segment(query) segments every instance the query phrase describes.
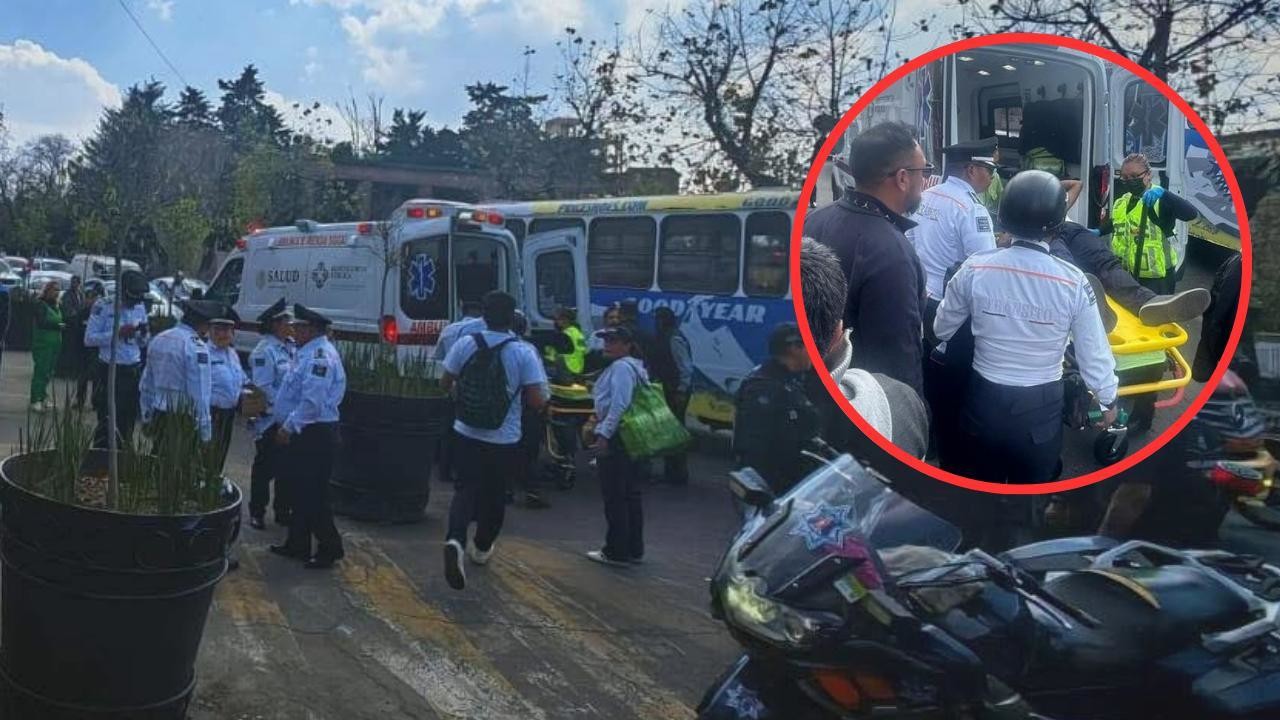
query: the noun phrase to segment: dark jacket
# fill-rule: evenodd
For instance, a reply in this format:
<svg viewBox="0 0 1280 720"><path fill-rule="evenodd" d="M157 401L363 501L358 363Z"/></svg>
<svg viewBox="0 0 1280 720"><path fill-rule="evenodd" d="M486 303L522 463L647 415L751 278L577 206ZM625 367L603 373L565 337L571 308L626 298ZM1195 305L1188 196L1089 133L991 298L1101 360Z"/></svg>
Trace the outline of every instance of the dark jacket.
<svg viewBox="0 0 1280 720"><path fill-rule="evenodd" d="M871 196L849 190L839 201L810 213L805 222L804 234L831 248L838 256L850 284L844 319L855 349L856 367L891 377L905 383L923 397L922 362L922 320L925 305L924 272L914 248L903 234L916 224L896 213Z"/></svg>
<svg viewBox="0 0 1280 720"><path fill-rule="evenodd" d="M742 383L735 398L734 453L742 465L754 468L770 485L776 493L785 492L804 476L807 468L801 457L801 451L811 439L819 434L821 418L806 392L806 379L812 373L793 373L776 361L771 359L755 369Z"/></svg>
<svg viewBox="0 0 1280 720"><path fill-rule="evenodd" d="M1242 262L1240 254L1235 254L1222 264L1216 273L1211 290L1211 302L1203 316L1200 340L1194 357L1192 377L1198 382L1207 382L1225 351L1238 312L1242 278Z"/></svg>
<svg viewBox="0 0 1280 720"><path fill-rule="evenodd" d="M1050 249L1052 254L1073 264L1084 272L1097 277L1109 295L1117 301L1130 312L1137 314L1142 305L1155 297L1155 293L1143 286L1127 271L1113 251L1109 241L1076 222L1066 221L1058 232L1051 238Z"/></svg>

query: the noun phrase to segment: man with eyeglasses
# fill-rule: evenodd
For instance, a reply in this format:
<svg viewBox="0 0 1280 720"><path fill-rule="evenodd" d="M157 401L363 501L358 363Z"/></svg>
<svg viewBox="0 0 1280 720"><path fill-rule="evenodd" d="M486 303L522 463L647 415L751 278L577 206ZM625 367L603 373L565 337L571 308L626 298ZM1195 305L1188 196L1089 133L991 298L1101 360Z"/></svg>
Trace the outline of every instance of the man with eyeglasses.
<svg viewBox="0 0 1280 720"><path fill-rule="evenodd" d="M932 331L933 322L942 299L948 275L973 253L996 249L993 220L980 196L988 190L996 173L996 140L990 139L956 144L943 149L946 164L944 181L925 190L920 206L912 218L918 225L906 234L914 245L925 271L927 299L924 317L925 358L923 370L925 397L931 411L937 455L941 466L950 470L958 464L963 440L959 432L959 417L972 360L973 339L967 323L947 343L942 344Z"/></svg>
<svg viewBox="0 0 1280 720"><path fill-rule="evenodd" d="M934 169L927 162L912 127L893 121L872 127L851 140L848 164L855 183L838 201L809 214L805 222L804 234L833 249L849 282L844 318L853 346L854 366L872 373L881 373L905 383L923 397L922 360L922 321L924 310L924 272L918 255L904 234L916 224L906 217L920 206L926 178Z"/></svg>

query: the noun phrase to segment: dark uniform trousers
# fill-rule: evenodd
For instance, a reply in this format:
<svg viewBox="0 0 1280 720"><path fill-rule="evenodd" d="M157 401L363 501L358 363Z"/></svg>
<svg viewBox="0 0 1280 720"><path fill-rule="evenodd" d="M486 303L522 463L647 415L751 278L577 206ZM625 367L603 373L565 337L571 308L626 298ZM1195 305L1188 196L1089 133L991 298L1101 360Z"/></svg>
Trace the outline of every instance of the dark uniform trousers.
<svg viewBox="0 0 1280 720"><path fill-rule="evenodd" d="M947 343L945 354L935 358L934 351L939 342L933 331L933 324L941 301L929 298L924 319L924 365L923 369L924 399L929 408L933 447L941 469L958 473L965 460L965 437L961 429L963 408L972 370L974 343L970 322L966 321Z"/></svg>
<svg viewBox="0 0 1280 720"><path fill-rule="evenodd" d="M338 423L309 424L285 446L280 470L292 492L293 512L285 546L294 553L311 555L313 536L316 540L315 557L327 560L343 556L342 540L335 525L329 499L329 484L339 438Z"/></svg>
<svg viewBox="0 0 1280 720"><path fill-rule="evenodd" d="M680 452L664 457L664 480L669 483L676 484L686 484L689 478L688 473L687 452ZM676 391L668 391L664 389L664 395L669 408L682 425L685 423L687 410L690 398L689 394Z"/></svg>
<svg viewBox="0 0 1280 720"><path fill-rule="evenodd" d="M271 502L276 523L288 522L292 512L289 488L281 468L286 449L274 441L279 428L278 422L269 427L255 442L256 451L251 470L251 492L249 510L251 517L260 518L264 516L267 504ZM272 499L272 489L273 479L275 493Z"/></svg>
<svg viewBox="0 0 1280 720"><path fill-rule="evenodd" d="M1049 482L1054 477L1060 457L1063 435L1064 386L1061 380L1028 387L1005 386L988 381L976 372L972 372L962 419L962 426L968 457L964 468L968 476L985 481L1023 484Z"/></svg>
<svg viewBox="0 0 1280 720"><path fill-rule="evenodd" d="M605 544L602 551L609 558L615 560L642 559L644 552L642 496L642 464L628 456L619 437L615 435L609 442L607 453L598 457L597 466L603 499L607 527Z"/></svg>
<svg viewBox="0 0 1280 720"><path fill-rule="evenodd" d="M211 439L215 446L217 454L215 460L219 473L222 472L232 439L237 409L210 407L212 426Z"/></svg>
<svg viewBox="0 0 1280 720"><path fill-rule="evenodd" d="M139 386L142 364L127 365L121 364L116 367L116 428L122 445L130 441L140 413L140 403ZM92 404L97 416L97 423L94 431L93 448L109 448L110 427L107 398L109 365L99 359L95 361L94 382Z"/></svg>
<svg viewBox="0 0 1280 720"><path fill-rule="evenodd" d="M450 505L446 540L456 540L465 545L468 525L474 520L478 525L473 539L478 550L488 551L500 532L505 518L505 498L507 482L516 473L520 472L519 465L523 460L523 449L521 443L497 444L476 440L454 432L453 437L453 461L458 477L457 489Z"/></svg>

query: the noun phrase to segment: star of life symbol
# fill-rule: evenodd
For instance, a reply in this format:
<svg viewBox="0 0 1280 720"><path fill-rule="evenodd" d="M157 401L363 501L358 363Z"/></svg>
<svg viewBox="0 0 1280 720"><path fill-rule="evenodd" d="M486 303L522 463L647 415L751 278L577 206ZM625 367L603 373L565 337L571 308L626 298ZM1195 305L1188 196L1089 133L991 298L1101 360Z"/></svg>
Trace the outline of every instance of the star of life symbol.
<svg viewBox="0 0 1280 720"><path fill-rule="evenodd" d="M803 538L808 549L812 551L822 548L841 548L845 543L846 536L853 531L849 518L852 508L846 505L832 506L824 502L802 517L802 522L792 529L789 533Z"/></svg>
<svg viewBox="0 0 1280 720"><path fill-rule="evenodd" d="M318 290L322 288L329 278L329 272L322 260L312 272L311 276Z"/></svg>
<svg viewBox="0 0 1280 720"><path fill-rule="evenodd" d="M726 691L726 706L735 711L739 719L759 720L764 717L765 709L755 692L738 683Z"/></svg>
<svg viewBox="0 0 1280 720"><path fill-rule="evenodd" d="M433 258L425 253L414 256L410 266L410 292L417 301L424 301L434 293L436 286L436 270Z"/></svg>

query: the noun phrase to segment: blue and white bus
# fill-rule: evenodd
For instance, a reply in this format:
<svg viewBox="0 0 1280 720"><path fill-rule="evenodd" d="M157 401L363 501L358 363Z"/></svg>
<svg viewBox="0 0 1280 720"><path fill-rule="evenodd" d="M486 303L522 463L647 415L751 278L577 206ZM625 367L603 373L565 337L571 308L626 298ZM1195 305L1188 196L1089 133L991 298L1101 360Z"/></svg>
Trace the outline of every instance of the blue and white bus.
<svg viewBox="0 0 1280 720"><path fill-rule="evenodd" d="M521 248L527 311L533 328L550 328L555 307L576 306L581 317L584 295L591 310L583 325L600 328L604 312L616 302L636 301L642 328L653 331L653 310L669 306L681 320L681 330L690 342L695 368L695 385L688 412L711 427L728 427L733 422L732 398L745 375L767 357L767 335L778 323L795 320L790 290L788 264L791 225L800 194L794 191L760 191L744 193L695 196L670 196L485 204L500 214Z"/></svg>

